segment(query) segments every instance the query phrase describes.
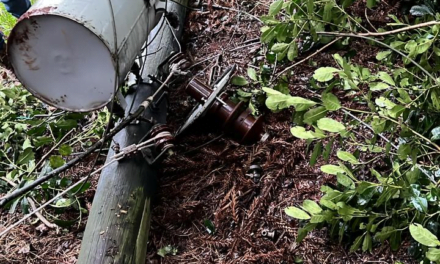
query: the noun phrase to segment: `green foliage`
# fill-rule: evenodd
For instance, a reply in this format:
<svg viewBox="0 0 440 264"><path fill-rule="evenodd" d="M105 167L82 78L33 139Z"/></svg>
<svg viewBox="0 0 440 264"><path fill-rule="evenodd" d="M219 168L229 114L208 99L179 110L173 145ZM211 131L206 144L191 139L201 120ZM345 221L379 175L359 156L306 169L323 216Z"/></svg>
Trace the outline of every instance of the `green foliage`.
<svg viewBox="0 0 440 264"><path fill-rule="evenodd" d="M73 148L81 150L91 145L94 140L102 135L104 125L108 120L108 112L97 113L96 117L91 119L92 115L85 114L67 113L51 108L35 98L20 85L15 82L11 82L0 86L0 193L7 193L14 189L12 184L21 187L28 184L52 170L63 165L73 152ZM38 188L13 201L7 206L10 213L15 213L19 208L24 215L29 212L29 198L41 204L56 195L71 184L70 175L58 175ZM90 188L90 184L86 184L81 187L76 188L77 194L73 196L74 192L70 192L68 197L60 199L53 204L48 218L57 224L65 226L73 224L81 218L82 214L87 212L76 197ZM0 23L3 31L7 36L17 20L4 10L4 6L0 5ZM63 213L65 208L73 208L80 214L75 221L68 222L59 220L56 216ZM51 150L68 132L71 136L65 139L63 144L56 149ZM46 166L43 161L42 156L47 159ZM77 133L69 133L73 130L77 130ZM88 129L81 129L88 125Z"/></svg>
<svg viewBox="0 0 440 264"><path fill-rule="evenodd" d="M335 185L322 187L323 196L312 212L307 204L284 209L287 215L306 223L298 232L297 241L302 241L312 229L326 227L330 237L349 245L350 251L371 251L373 247L386 242L396 251L407 237L412 236L414 245L410 247L414 257L438 262L440 258L439 233L429 230L430 223L439 221L440 181L440 147L437 143L440 139L440 55L439 24L396 34L388 33L378 40L385 45L380 45L374 61L364 62L360 66L351 62L352 52L358 52L349 49L351 38L342 38L335 44L336 48L348 50L333 54L333 60L314 70L307 90L315 95L311 98L291 96L289 90L278 90L276 80L260 82L266 95L266 107L273 111L293 111L292 135L314 147L310 155L310 166L320 165L321 171L334 176ZM325 44L332 40L324 32L365 33L370 25L347 10L354 0L329 1L288 0L272 2L268 15L262 17L261 42L267 45L266 58L270 68L294 60L303 53L316 45ZM389 15L392 22L376 31L382 32L416 24L440 19L438 1L407 1L401 5L410 5L408 11L417 18ZM251 80L262 80L262 74L247 71ZM380 1L367 0L367 8L374 9ZM291 73L287 72L279 78L283 84L288 82ZM333 152L339 161L327 164ZM365 41L365 45L377 45L372 41ZM300 90L294 94L305 94Z"/></svg>
<svg viewBox="0 0 440 264"><path fill-rule="evenodd" d="M176 247L169 245L168 245L159 249L157 253L160 256L164 258L165 256L169 255L173 255L173 256L177 254L178 250Z"/></svg>

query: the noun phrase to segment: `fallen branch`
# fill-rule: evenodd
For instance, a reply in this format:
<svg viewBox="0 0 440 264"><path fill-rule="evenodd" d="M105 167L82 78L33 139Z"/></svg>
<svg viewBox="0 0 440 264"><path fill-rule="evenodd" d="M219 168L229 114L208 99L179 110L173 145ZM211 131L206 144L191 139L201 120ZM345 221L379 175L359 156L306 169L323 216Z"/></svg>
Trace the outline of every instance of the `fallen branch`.
<svg viewBox="0 0 440 264"><path fill-rule="evenodd" d="M0 201L0 209L4 206L9 202L18 197L25 194L43 183L56 175L63 172L72 167L80 161L91 154L103 144L109 140L120 131L141 115L144 111L149 105L151 101L151 97L146 101L140 105L136 112L130 115L125 119L116 127L86 151L82 154L66 163L66 164L48 173L43 176L38 178L33 182L21 188L16 190L2 198Z"/></svg>
<svg viewBox="0 0 440 264"><path fill-rule="evenodd" d="M33 215L37 213L42 209L50 204L57 199L70 191L81 183L87 180L89 176L86 176L62 192L55 196L44 204L34 210L33 211L26 215L21 219L7 228L0 233L0 238L6 234L11 230L29 218ZM113 160L109 162L97 170L90 174L93 175L100 171L111 164L117 161L117 159L113 159Z"/></svg>
<svg viewBox="0 0 440 264"><path fill-rule="evenodd" d="M407 31L435 25L440 25L440 21L429 21L431 22L427 22L414 25L405 27L398 29L389 31L381 32L374 32L362 33L356 34L360 36L366 36L364 37L371 36L376 36L374 37L380 36L384 36L398 33ZM319 34L325 32L316 32Z"/></svg>
<svg viewBox="0 0 440 264"><path fill-rule="evenodd" d="M35 213L36 217L44 224L49 228L51 228L52 229L57 227L57 225L50 223L39 211L39 209L37 212L37 208L33 200L31 200L33 199L28 197L27 200L29 203L32 209Z"/></svg>
<svg viewBox="0 0 440 264"><path fill-rule="evenodd" d="M116 127L102 138L86 151L82 154L68 162L64 165L48 173L43 176L38 178L33 182L7 195L0 200L0 208L1 208L14 199L30 191L56 175L67 170L83 159L88 156L101 146L104 143L112 138L120 131L127 126L133 121L139 117L150 105L154 98L159 95L161 91L171 79L173 75L178 74L183 74L179 69L180 64L175 64L167 78L162 84L155 92L152 96L148 97L145 101L140 104L137 110L119 123L117 127Z"/></svg>

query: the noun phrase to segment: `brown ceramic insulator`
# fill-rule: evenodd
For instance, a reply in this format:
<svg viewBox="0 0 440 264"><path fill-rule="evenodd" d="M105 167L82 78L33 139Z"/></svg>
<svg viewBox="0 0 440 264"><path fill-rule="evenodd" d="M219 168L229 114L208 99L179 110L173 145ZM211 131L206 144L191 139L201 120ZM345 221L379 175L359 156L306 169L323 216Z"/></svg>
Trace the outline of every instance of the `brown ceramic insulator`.
<svg viewBox="0 0 440 264"><path fill-rule="evenodd" d="M168 137L164 137L156 141L155 144L156 151L161 152L169 146L173 145L174 141L175 138L172 136L166 136Z"/></svg>
<svg viewBox="0 0 440 264"><path fill-rule="evenodd" d="M234 103L228 100L226 100L225 104L218 102L219 106L217 112L216 110L216 114L223 122L222 128L227 131L229 131L233 129L233 125L236 119L245 108L243 102L239 102L239 103L235 105Z"/></svg>
<svg viewBox="0 0 440 264"><path fill-rule="evenodd" d="M263 129L262 124L262 118L255 118L251 113L250 109L247 109L243 101L236 104L229 100L225 94L219 100L215 100L212 105L208 110L210 114L217 116L218 119L222 121L222 129L229 133L237 135L241 139L240 142L245 143L251 142L259 139ZM209 97L213 90L198 79L191 80L186 89L186 92L198 102L202 103Z"/></svg>
<svg viewBox="0 0 440 264"><path fill-rule="evenodd" d="M207 86L199 80L195 78L190 81L190 82L186 88L186 93L187 93L199 103L203 103L205 99L207 99L212 92L212 89Z"/></svg>
<svg viewBox="0 0 440 264"><path fill-rule="evenodd" d="M259 140L263 131L263 120L261 116L257 118L253 116L250 109L246 109L245 111L241 113L235 121L233 127L234 131L241 136L241 142L244 143L255 141Z"/></svg>
<svg viewBox="0 0 440 264"><path fill-rule="evenodd" d="M171 131L171 130L169 126L165 124L158 124L160 125L156 125L151 129L150 134L150 136L153 137L157 136L159 133Z"/></svg>

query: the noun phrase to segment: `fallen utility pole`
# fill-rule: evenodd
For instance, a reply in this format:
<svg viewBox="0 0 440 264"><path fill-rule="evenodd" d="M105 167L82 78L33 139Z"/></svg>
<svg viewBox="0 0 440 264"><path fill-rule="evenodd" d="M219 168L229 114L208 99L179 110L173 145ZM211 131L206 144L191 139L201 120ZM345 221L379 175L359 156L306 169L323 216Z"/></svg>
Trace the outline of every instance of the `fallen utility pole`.
<svg viewBox="0 0 440 264"><path fill-rule="evenodd" d="M134 263L138 264L145 263L151 214L151 200L157 189L157 183L156 172L145 160L139 152L138 154L111 165L103 170L99 180L92 207L85 231L78 260L78 264L121 263ZM158 26L150 35L150 40L156 34L146 53L152 54L146 57L145 68L143 75L144 80L148 80L148 75L155 75L159 66L172 52L176 52L180 46L177 41L182 33L186 11L187 0L172 0L179 3L168 1L168 11L174 19L178 19L178 23L159 22ZM114 137L114 141L122 148L138 143L151 130L151 124L146 121L128 126ZM126 97L128 107L133 103L132 109L137 109L139 105L152 95L159 85L155 83L135 85L136 92ZM152 118L161 123L165 123L166 119L167 103L165 99L154 108L147 109L143 114L144 120ZM108 154L107 161L115 154L112 147ZM177 26L172 31L170 24Z"/></svg>

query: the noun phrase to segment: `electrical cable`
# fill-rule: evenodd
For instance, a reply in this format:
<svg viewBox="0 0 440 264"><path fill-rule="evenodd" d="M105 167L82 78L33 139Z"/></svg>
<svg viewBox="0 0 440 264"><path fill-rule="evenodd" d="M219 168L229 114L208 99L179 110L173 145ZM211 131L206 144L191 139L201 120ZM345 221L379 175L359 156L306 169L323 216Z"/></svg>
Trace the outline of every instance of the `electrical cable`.
<svg viewBox="0 0 440 264"><path fill-rule="evenodd" d="M112 122L116 96L119 91L119 57L114 55L116 61L115 76L114 81L115 79L115 84L113 92L113 96L111 102L110 113L109 120L103 133L102 138L104 138L108 134L110 130L110 126ZM76 192L71 195L73 196L77 195L84 186L88 181L92 174L92 172L96 166L100 156L105 144L102 144L100 147L94 160L91 168L86 178ZM113 6L111 0L108 0L109 8L111 13L114 39L114 51L116 55L118 51L118 42L116 24L114 11Z"/></svg>

